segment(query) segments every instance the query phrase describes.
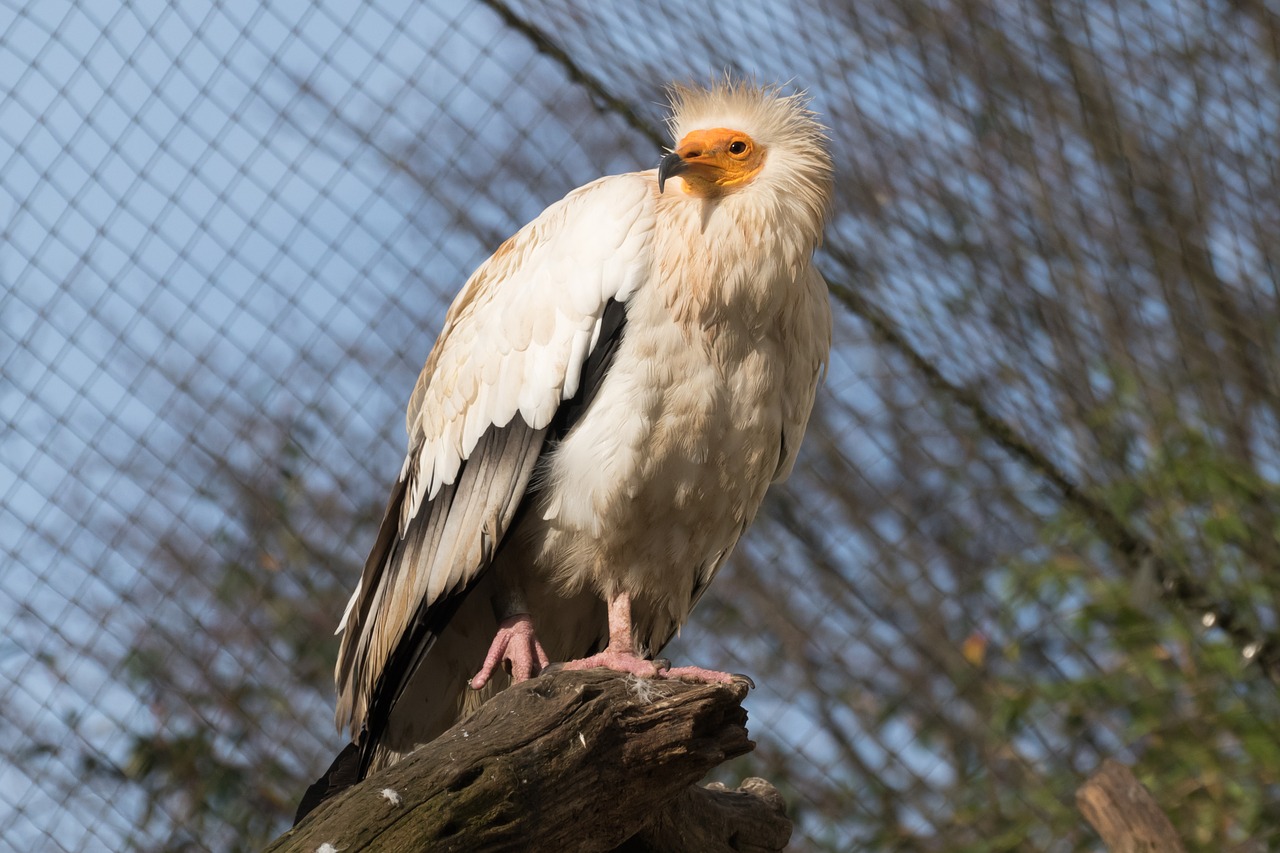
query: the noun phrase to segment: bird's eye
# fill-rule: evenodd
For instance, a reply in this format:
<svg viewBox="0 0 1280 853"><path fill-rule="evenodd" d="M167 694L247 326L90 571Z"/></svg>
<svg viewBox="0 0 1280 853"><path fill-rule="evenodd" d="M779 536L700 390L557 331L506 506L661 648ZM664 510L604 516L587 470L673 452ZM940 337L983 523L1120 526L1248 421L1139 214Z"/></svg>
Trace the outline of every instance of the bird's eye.
<svg viewBox="0 0 1280 853"><path fill-rule="evenodd" d="M734 140L728 147L728 152L732 155L739 156L743 154L747 151L747 144L741 140Z"/></svg>

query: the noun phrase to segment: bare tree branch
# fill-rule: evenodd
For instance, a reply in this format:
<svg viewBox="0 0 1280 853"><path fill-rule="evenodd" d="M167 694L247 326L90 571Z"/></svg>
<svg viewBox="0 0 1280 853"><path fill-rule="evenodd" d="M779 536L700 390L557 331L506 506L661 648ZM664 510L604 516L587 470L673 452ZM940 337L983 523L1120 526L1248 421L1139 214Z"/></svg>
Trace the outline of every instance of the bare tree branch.
<svg viewBox="0 0 1280 853"><path fill-rule="evenodd" d="M1178 853L1185 850L1168 819L1149 792L1125 765L1108 758L1099 770L1078 789L1076 799L1080 812L1098 832L1111 853L1139 853L1143 851L1165 851L1169 853Z"/></svg>

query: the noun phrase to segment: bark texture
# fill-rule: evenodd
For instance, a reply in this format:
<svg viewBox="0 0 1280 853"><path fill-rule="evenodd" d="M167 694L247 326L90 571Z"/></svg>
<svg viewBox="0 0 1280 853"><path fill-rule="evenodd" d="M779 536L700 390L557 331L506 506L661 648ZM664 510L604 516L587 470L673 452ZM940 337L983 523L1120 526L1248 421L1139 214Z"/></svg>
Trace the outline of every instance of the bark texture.
<svg viewBox="0 0 1280 853"><path fill-rule="evenodd" d="M718 764L752 750L741 705L749 687L740 682L725 687L639 679L596 669L588 672L553 672L508 689L485 704L479 711L407 758L323 803L301 824L272 843L267 851L315 851L326 844L343 853L365 849L404 851L430 850L667 851L773 851L783 849L792 831L779 794L765 781L751 778L737 791L690 787Z"/></svg>
<svg viewBox="0 0 1280 853"><path fill-rule="evenodd" d="M1125 765L1108 758L1099 770L1076 791L1077 808L1099 834L1110 853L1182 853L1184 849L1171 824L1150 793Z"/></svg>

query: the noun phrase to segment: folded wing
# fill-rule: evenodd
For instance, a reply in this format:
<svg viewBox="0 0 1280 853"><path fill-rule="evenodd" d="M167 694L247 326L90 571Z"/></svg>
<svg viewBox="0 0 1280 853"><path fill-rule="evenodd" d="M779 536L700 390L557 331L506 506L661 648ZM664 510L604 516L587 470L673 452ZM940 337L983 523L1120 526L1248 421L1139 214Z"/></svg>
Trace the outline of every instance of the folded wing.
<svg viewBox="0 0 1280 853"><path fill-rule="evenodd" d="M484 572L523 501L550 427L568 400L582 401L584 370L590 356L620 333L619 308L650 273L654 204L652 177L635 174L604 178L569 194L508 240L472 275L453 304L412 395L406 420L411 445L374 546L339 629L343 636L335 674L338 690L337 723L359 741L374 739L408 680L467 592Z"/></svg>

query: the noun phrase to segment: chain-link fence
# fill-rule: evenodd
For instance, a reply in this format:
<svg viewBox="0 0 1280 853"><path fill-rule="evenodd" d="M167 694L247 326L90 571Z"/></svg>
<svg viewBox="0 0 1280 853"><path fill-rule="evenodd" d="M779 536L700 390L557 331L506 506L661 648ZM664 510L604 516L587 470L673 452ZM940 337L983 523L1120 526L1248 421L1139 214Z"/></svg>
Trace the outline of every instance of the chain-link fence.
<svg viewBox="0 0 1280 853"><path fill-rule="evenodd" d="M453 292L499 241L569 189L603 174L655 166L662 139L662 83L732 72L807 89L833 132L838 206L821 256L838 316L832 367L796 474L771 499L670 656L752 674L760 686L747 701L758 751L727 768L731 777L761 774L783 789L796 822L795 850L1096 850L1072 792L1108 756L1134 766L1193 850L1266 850L1280 846L1280 392L1276 367L1280 225L1280 26L1275 5L1257 0L1174 0L1152 4L1058 0L712 4L602 2L134 3L42 2L0 5L0 277L2 572L0 576L0 849L253 849L283 829L300 793L343 742L331 726L333 631L403 453L402 408Z"/></svg>

